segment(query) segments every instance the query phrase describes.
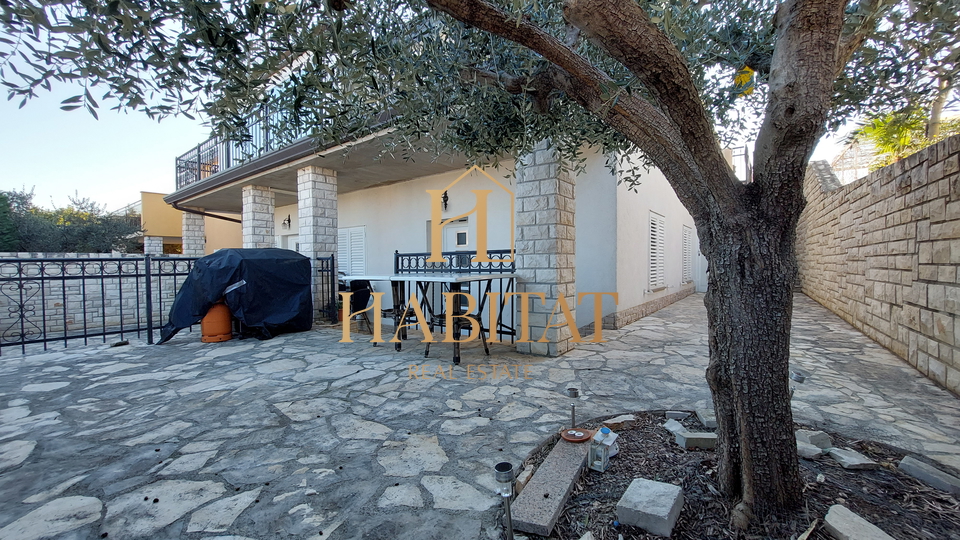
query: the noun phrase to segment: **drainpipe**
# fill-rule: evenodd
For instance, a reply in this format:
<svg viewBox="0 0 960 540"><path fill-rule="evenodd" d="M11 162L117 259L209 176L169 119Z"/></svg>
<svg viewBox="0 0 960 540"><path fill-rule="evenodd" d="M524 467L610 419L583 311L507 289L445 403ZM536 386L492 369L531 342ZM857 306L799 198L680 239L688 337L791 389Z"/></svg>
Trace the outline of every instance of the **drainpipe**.
<svg viewBox="0 0 960 540"><path fill-rule="evenodd" d="M242 224L242 220L227 217L192 209L181 207L176 203L171 203L171 206L175 209L180 211L213 218L227 221Z"/></svg>

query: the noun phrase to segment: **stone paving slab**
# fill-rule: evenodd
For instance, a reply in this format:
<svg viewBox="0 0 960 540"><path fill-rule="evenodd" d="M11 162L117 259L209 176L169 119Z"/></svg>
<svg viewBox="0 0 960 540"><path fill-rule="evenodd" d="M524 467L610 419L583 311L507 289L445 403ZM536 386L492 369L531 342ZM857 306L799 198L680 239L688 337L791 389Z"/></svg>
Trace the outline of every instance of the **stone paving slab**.
<svg viewBox="0 0 960 540"><path fill-rule="evenodd" d="M409 342L401 353L359 342L341 345L338 329L324 328L269 340L200 344L198 334L182 334L160 347L133 340L129 347L88 346L20 356L3 351L0 369L0 538L32 538L60 534L60 538L119 538L196 539L216 537L342 539L434 538L493 539L500 535L493 466L507 459L518 465L537 444L569 422L568 387L580 388L579 419L650 409L684 410L713 409L704 375L708 351L702 295L694 295L622 329L603 331L609 343L584 345L562 357L550 359L517 355L509 345L493 345L488 359L473 345L463 347L463 365L451 370L448 356L427 359L427 370L409 368L424 364L422 345ZM792 353L794 366L809 375L794 396L795 418L824 430L883 441L960 467L960 400L804 296L797 296ZM485 366L487 377L478 380L479 366Z"/></svg>

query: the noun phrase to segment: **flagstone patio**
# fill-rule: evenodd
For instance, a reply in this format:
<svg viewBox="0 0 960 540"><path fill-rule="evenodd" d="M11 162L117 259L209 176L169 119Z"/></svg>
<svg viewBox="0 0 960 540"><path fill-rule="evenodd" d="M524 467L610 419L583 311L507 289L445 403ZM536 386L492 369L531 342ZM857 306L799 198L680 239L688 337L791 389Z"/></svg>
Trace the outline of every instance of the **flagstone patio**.
<svg viewBox="0 0 960 540"><path fill-rule="evenodd" d="M341 343L338 329L326 328L269 340L200 344L198 335L185 333L163 346L87 347L0 358L0 538L197 538L334 538L499 538L492 469L496 462L509 460L517 464L543 439L568 422L571 399L562 393L569 387L579 387L578 418L645 409L692 409L710 406L703 374L708 357L703 296L694 295L620 330L604 332L607 344L586 344L558 359L521 356L505 345L493 346L488 360L477 346L464 347L463 364L449 371L449 345L436 345L425 363L421 345L409 341L402 352L361 342ZM795 391L796 420L852 436L880 440L960 467L960 401L803 295L797 295L792 360L808 377ZM409 366L427 364L426 377Z"/></svg>

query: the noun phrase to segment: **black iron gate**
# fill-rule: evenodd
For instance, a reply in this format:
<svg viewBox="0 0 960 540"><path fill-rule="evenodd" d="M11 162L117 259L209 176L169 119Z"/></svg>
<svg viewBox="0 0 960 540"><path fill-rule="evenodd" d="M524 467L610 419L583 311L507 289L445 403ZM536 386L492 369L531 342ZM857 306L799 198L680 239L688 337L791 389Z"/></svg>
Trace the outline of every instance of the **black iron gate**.
<svg viewBox="0 0 960 540"><path fill-rule="evenodd" d="M332 254L328 257L317 257L317 270L318 296L321 305L317 306L323 318L327 318L332 323L338 322L338 299L337 295L338 291L338 282L336 270L335 258Z"/></svg>

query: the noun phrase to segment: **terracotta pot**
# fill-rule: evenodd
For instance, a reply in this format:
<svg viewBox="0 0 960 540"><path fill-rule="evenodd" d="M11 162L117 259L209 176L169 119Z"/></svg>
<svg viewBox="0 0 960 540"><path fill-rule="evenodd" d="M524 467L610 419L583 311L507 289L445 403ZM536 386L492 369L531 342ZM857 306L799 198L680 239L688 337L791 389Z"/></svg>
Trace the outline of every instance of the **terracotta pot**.
<svg viewBox="0 0 960 540"><path fill-rule="evenodd" d="M213 305L201 321L201 341L205 343L218 342L222 342L232 339L232 316L227 306L223 302L219 302Z"/></svg>

